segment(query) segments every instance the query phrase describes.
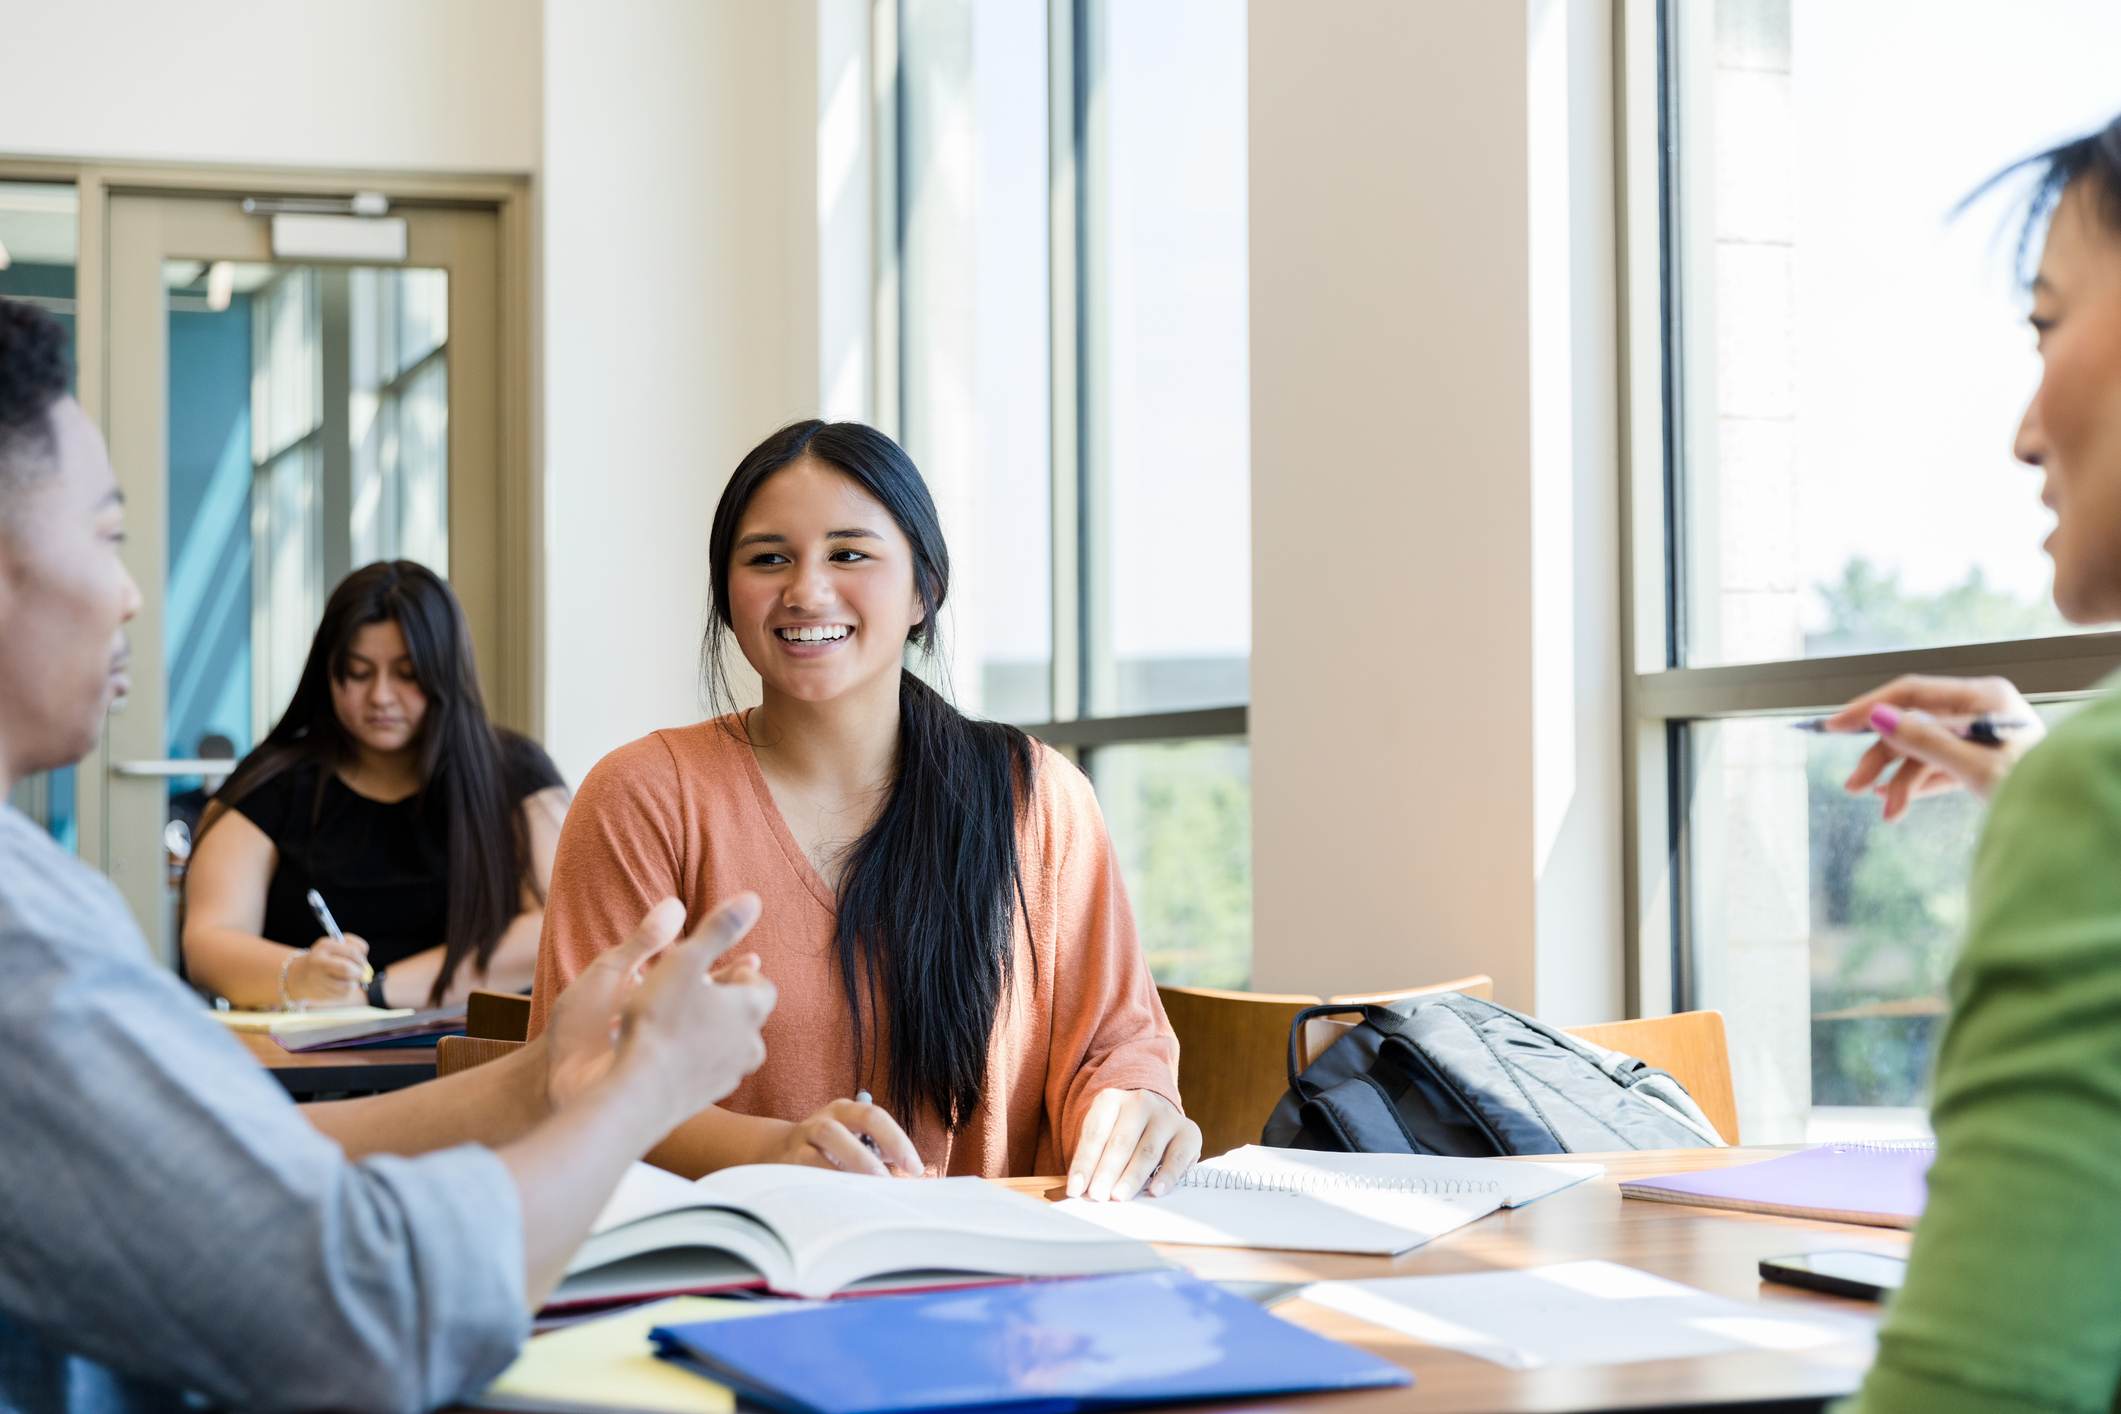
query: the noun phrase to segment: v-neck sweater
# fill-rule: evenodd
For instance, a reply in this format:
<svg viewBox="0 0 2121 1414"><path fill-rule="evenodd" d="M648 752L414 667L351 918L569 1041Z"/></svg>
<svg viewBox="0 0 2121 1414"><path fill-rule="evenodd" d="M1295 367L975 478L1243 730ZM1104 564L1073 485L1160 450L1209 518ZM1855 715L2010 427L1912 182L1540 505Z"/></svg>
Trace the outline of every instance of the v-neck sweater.
<svg viewBox="0 0 2121 1414"><path fill-rule="evenodd" d="M533 998L531 1035L543 1030L552 1000L604 949L623 940L655 901L674 895L685 904L688 932L722 899L748 889L763 899L762 917L742 947L757 953L780 998L764 1029L767 1059L720 1107L749 1115L797 1121L860 1087L885 1096L889 1077L858 1066L835 946L836 899L787 827L736 716L650 734L613 752L592 768L567 812L553 867ZM931 1111L898 1117L925 1162L941 1173L995 1177L1064 1172L1092 1099L1110 1088L1151 1090L1178 1106L1176 1042L1147 969L1113 850L1090 783L1067 758L1037 743L1034 790L1016 832L1026 907L1015 911L1013 971L991 1033L984 1100L954 1133Z"/></svg>

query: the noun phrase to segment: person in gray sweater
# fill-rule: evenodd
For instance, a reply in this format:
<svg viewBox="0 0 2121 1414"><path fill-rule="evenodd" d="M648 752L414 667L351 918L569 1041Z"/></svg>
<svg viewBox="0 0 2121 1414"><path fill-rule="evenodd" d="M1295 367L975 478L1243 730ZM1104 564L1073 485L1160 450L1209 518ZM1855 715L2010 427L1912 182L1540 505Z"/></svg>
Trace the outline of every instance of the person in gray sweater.
<svg viewBox="0 0 2121 1414"><path fill-rule="evenodd" d="M149 950L114 888L11 807L0 806L0 1343L0 1410L131 1411L222 1404L258 1409L418 1410L476 1392L506 1364L624 1169L681 1121L725 1096L764 1059L759 1030L776 997L751 960L723 956L758 918L754 895L727 900L681 943L682 909L666 900L564 996L549 1030L511 1057L390 1095L298 1107ZM0 300L0 799L29 774L77 762L96 743L107 706L128 687L125 627L142 600L122 561L124 499L98 431L73 398L63 331L26 304Z"/></svg>

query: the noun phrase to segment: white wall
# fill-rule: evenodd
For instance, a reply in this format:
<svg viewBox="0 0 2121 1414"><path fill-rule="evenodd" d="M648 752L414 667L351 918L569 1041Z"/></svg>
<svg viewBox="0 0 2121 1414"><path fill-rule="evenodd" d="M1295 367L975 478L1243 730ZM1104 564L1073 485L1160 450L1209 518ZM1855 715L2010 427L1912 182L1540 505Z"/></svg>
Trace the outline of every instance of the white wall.
<svg viewBox="0 0 2121 1414"><path fill-rule="evenodd" d="M543 82L542 259L546 746L575 781L605 752L649 730L699 719L698 653L708 587L707 540L715 499L739 457L778 424L814 412L820 397L817 204L817 9L812 5L704 5L695 0L546 0Z"/></svg>
<svg viewBox="0 0 2121 1414"><path fill-rule="evenodd" d="M540 14L528 0L17 0L0 0L0 28L11 63L0 89L0 154L442 171L529 173L537 161Z"/></svg>
<svg viewBox="0 0 2121 1414"><path fill-rule="evenodd" d="M1523 3L1344 0L1330 14L1292 0L1256 0L1251 9L1254 927L1256 987L1315 992L1374 990L1487 971L1504 1001L1568 1021L1620 1014L1614 512L1611 383L1611 247L1571 245L1570 223L1598 217L1593 199L1596 132L1572 133L1605 44L1603 4Z"/></svg>

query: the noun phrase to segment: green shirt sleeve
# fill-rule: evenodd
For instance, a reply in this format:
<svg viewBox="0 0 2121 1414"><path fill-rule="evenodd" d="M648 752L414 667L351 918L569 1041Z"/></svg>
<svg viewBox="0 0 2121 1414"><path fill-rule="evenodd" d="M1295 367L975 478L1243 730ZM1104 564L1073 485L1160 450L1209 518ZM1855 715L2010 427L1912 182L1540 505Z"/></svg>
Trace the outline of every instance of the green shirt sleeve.
<svg viewBox="0 0 2121 1414"><path fill-rule="evenodd" d="M1939 1147L1904 1289L1886 1314L1877 1361L1850 1414L2112 1409L2121 1379L2121 698L2107 697L2081 710L2022 761L1997 795L1979 846L1969 892L1969 932L1950 984L1951 1014L1939 1047L1932 1111Z"/></svg>

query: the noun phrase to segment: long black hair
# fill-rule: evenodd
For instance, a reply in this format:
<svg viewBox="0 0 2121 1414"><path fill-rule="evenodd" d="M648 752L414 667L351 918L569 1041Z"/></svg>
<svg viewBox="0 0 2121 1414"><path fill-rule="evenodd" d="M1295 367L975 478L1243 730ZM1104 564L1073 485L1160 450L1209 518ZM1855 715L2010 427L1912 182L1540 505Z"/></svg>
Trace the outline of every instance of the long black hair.
<svg viewBox="0 0 2121 1414"><path fill-rule="evenodd" d="M528 831L508 795L500 738L487 715L477 678L471 637L460 603L445 581L415 561L377 562L355 571L336 587L327 604L287 710L259 745L242 760L213 798L217 806L200 833L255 790L298 766L316 762L321 768L311 810L318 811L333 768L353 761L357 749L333 707L332 684L346 680L352 643L362 628L386 621L398 624L427 706L416 740L420 813L440 811L445 821L448 876L444 959L429 1000L436 1004L467 957L482 971L519 906L521 883L530 878Z"/></svg>
<svg viewBox="0 0 2121 1414"><path fill-rule="evenodd" d="M835 940L844 993L852 1017L857 1086L876 1034L885 1040L883 1096L901 1118L925 1102L953 1129L966 1121L984 1095L989 1041L1012 972L1014 917L1025 905L1016 829L1034 788L1034 753L1029 737L1011 726L968 718L913 671L901 667L897 763L889 794L875 820L848 851L838 892ZM732 621L728 590L733 547L743 513L760 486L783 468L808 457L846 475L884 506L912 546L915 586L925 613L908 634L908 645L933 659L938 647L938 613L949 590L948 556L936 507L914 462L890 437L861 423L808 420L779 429L743 458L721 495L709 537L713 601L703 648L703 675L711 703L730 703L722 650Z"/></svg>

